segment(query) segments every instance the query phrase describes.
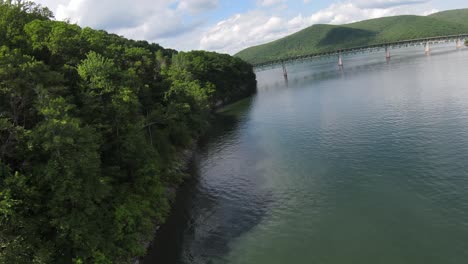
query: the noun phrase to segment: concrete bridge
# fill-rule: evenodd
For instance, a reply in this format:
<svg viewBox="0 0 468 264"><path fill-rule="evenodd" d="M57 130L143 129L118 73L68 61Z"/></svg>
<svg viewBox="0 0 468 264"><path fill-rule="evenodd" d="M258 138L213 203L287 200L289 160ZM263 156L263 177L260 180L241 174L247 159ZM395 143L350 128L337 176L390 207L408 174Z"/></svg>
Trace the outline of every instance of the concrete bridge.
<svg viewBox="0 0 468 264"><path fill-rule="evenodd" d="M423 46L425 54L429 54L432 46L437 44L454 43L456 48L461 48L464 44L464 40L468 38L468 34L461 34L457 35L453 35L432 37L399 41L397 42L391 42L351 48L341 49L327 52L315 53L264 62L265 63L254 64L255 72L282 67L283 71L283 75L287 78L287 64L294 64L300 62L308 62L316 60L327 59L331 57L336 57L338 62L338 66L342 67L344 64L343 56L348 55L363 53L377 52L384 51L386 59L390 59L391 55L391 49L395 49L416 46Z"/></svg>

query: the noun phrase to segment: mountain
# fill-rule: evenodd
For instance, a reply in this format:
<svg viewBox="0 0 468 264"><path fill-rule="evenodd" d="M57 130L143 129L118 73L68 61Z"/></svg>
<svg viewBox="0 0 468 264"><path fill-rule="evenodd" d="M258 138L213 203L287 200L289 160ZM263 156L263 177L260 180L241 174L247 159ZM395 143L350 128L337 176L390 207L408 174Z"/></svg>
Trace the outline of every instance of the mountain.
<svg viewBox="0 0 468 264"><path fill-rule="evenodd" d="M335 50L338 49L410 39L455 34L468 33L468 9L441 12L428 16L420 16L410 15L387 17L373 19L342 25L337 25L317 24L285 37L272 42L257 46L251 47L241 51L235 55L253 64L294 56Z"/></svg>
<svg viewBox="0 0 468 264"><path fill-rule="evenodd" d="M434 18L445 21L455 23L466 25L468 25L468 8L466 9L460 9L445 11L435 13L429 16L429 17Z"/></svg>

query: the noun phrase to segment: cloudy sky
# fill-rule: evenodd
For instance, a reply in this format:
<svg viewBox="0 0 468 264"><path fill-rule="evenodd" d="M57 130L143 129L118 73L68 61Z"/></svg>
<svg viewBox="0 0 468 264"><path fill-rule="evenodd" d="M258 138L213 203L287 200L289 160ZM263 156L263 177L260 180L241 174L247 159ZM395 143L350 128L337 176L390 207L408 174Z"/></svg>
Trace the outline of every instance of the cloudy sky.
<svg viewBox="0 0 468 264"><path fill-rule="evenodd" d="M109 31L129 38L146 40L158 43L166 47L182 50L201 49L233 54L247 47L268 42L287 35L314 24L321 23L341 24L371 18L403 14L413 14L424 15L443 10L468 7L468 0L280 0L34 0L39 3L49 7L54 13L57 20L67 19L82 26L88 26Z"/></svg>

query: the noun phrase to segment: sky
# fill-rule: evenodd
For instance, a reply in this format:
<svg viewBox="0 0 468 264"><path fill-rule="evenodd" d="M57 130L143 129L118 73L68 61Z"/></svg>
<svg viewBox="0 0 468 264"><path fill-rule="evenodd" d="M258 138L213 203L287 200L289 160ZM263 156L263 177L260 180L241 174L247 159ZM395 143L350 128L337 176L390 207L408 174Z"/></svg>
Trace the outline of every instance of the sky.
<svg viewBox="0 0 468 264"><path fill-rule="evenodd" d="M54 12L56 20L66 20L84 27L88 26L97 29L101 29L137 40L144 40L157 43L165 47L184 51L193 50L206 50L234 54L245 48L269 42L298 31L314 24L341 24L379 17L406 14L425 15L440 11L459 8L468 8L468 0L33 0L49 8Z"/></svg>

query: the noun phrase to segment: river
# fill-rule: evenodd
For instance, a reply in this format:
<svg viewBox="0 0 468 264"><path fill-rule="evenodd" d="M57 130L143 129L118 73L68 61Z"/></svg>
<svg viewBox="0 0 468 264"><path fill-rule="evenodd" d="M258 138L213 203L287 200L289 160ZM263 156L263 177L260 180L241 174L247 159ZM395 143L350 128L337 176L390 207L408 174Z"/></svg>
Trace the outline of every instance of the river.
<svg viewBox="0 0 468 264"><path fill-rule="evenodd" d="M258 95L234 105L220 115L208 137L201 142L192 165L193 177L179 192L173 215L159 233L154 246L142 263L187 264L267 264L302 263L339 264L347 263L372 264L418 263L433 264L467 263L468 257L468 49L457 50L452 46L434 48L430 56L425 56L422 47L395 51L390 62L385 60L383 52L344 58L344 68L339 70L335 60L289 66L289 81L285 82L280 69L257 73Z"/></svg>

